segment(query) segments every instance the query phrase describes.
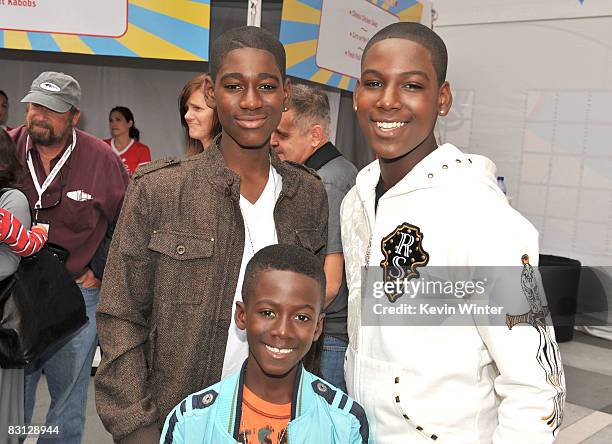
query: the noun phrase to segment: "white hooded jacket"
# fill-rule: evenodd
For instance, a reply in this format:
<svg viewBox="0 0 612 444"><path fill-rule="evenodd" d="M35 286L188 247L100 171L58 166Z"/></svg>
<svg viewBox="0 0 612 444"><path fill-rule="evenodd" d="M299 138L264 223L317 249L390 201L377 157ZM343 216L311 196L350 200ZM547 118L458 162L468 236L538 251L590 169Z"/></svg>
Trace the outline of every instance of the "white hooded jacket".
<svg viewBox="0 0 612 444"><path fill-rule="evenodd" d="M471 325L461 326L364 326L362 320L362 272L365 265L377 267L385 260L381 242L404 223L420 229L421 246L428 256L428 263L421 270L434 266L517 266L517 280L510 285L518 303L526 304L521 271L538 264L538 233L528 221L511 207L496 183L495 165L485 157L465 154L452 145L445 143L424 159L399 182L380 197L375 215L375 188L381 175L377 160L366 167L357 175L356 185L345 197L341 208L342 237L349 291L348 316L349 348L346 355L345 376L348 391L366 410L375 442L383 444L432 442L469 444L502 443L540 444L552 442L561 423L565 391L564 375L552 327L524 319L516 327ZM528 254L527 264L520 262Z"/></svg>

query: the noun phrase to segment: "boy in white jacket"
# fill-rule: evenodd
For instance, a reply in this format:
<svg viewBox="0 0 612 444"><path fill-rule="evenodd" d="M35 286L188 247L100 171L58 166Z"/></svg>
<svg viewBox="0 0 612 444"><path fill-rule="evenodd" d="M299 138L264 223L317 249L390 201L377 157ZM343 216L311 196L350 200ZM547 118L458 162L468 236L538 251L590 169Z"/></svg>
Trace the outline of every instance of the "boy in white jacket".
<svg viewBox="0 0 612 444"><path fill-rule="evenodd" d="M365 47L361 63L361 76L354 94L354 103L361 128L379 158L360 172L355 186L342 202L342 236L349 290L348 330L350 343L346 359L345 374L348 392L365 408L375 441L383 444L439 442L444 443L552 443L561 424L565 390L564 375L552 328L543 321L548 313L535 269L538 258L538 233L524 217L512 209L496 184L494 164L485 157L465 154L449 143L438 147L433 131L438 116L446 116L453 100L446 74L447 56L445 44L431 29L416 23L395 23L378 32ZM487 282L489 294L504 292L503 323L475 321L458 326L414 325L415 317L405 316L401 322L389 322L389 310L372 322L372 291L362 285L362 274L381 269L386 283L398 277L416 280L435 268L503 266L502 276ZM383 299L387 307L395 308L412 300L406 294L390 292Z"/></svg>

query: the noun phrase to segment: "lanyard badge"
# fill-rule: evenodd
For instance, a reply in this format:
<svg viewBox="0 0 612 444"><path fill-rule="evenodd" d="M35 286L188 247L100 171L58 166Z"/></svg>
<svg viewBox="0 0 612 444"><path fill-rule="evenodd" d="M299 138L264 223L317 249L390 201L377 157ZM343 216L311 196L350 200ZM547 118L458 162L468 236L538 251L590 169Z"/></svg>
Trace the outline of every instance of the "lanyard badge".
<svg viewBox="0 0 612 444"><path fill-rule="evenodd" d="M31 151L28 149L27 163L30 174L38 195L38 199L34 206L35 214L35 221L38 221L38 212L42 207L42 197L44 193L56 177L70 156L76 145L77 138L74 128L72 131L72 142L54 167L44 181L42 185L40 185L33 163L32 158ZM26 148L29 144L29 134L26 141Z"/></svg>

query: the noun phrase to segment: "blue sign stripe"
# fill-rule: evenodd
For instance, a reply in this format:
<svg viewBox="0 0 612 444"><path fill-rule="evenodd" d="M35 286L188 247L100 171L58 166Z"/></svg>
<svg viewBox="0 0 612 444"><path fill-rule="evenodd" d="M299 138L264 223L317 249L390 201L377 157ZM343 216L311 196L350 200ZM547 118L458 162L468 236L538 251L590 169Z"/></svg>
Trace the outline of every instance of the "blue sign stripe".
<svg viewBox="0 0 612 444"><path fill-rule="evenodd" d="M315 9L320 10L322 9L322 0L298 0L299 2L309 6Z"/></svg>
<svg viewBox="0 0 612 444"><path fill-rule="evenodd" d="M282 21L280 35L280 41L285 45L293 43L316 39L318 39L319 28L319 24L312 24L290 21Z"/></svg>
<svg viewBox="0 0 612 444"><path fill-rule="evenodd" d="M327 83L329 86L338 87L338 86L342 79L342 75L335 73L330 77L330 78Z"/></svg>
<svg viewBox="0 0 612 444"><path fill-rule="evenodd" d="M396 14L404 10L413 6L418 3L416 0L399 0L396 6L389 8L389 12Z"/></svg>
<svg viewBox="0 0 612 444"><path fill-rule="evenodd" d="M129 4L129 11L130 23L135 25L161 38L206 60L208 59L209 45L209 30L207 29L178 19L157 13L135 5Z"/></svg>
<svg viewBox="0 0 612 444"><path fill-rule="evenodd" d="M0 30L0 48L4 48L4 31Z"/></svg>
<svg viewBox="0 0 612 444"><path fill-rule="evenodd" d="M138 55L120 43L113 39L103 37L81 36L81 40L88 46L90 47L95 54L102 55L121 56L138 57Z"/></svg>
<svg viewBox="0 0 612 444"><path fill-rule="evenodd" d="M350 91L354 91L356 86L357 80L355 79L351 79L349 82L348 88Z"/></svg>
<svg viewBox="0 0 612 444"><path fill-rule="evenodd" d="M60 48L50 34L44 33L28 32L27 35L31 45L32 50L45 51L61 52Z"/></svg>
<svg viewBox="0 0 612 444"><path fill-rule="evenodd" d="M191 2L207 4L210 4L210 0L188 0Z"/></svg>
<svg viewBox="0 0 612 444"><path fill-rule="evenodd" d="M316 64L316 60L314 56L313 56L287 69L287 74L291 75L305 79L308 79L314 75L319 69Z"/></svg>

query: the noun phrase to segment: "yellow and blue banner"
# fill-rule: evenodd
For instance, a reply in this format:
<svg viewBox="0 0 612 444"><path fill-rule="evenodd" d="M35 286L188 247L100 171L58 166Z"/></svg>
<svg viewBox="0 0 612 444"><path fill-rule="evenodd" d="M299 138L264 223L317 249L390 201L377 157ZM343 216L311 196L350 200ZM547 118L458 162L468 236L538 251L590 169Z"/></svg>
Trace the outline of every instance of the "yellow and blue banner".
<svg viewBox="0 0 612 444"><path fill-rule="evenodd" d="M0 48L146 58L197 61L208 61L210 18L210 0L1 0L0 5Z"/></svg>
<svg viewBox="0 0 612 444"><path fill-rule="evenodd" d="M429 0L284 0L283 4L280 37L287 53L287 71L289 75L326 85L352 91L359 75L359 66L362 53L366 43L377 31L390 24L401 21L420 22L429 26L431 19L431 4Z"/></svg>

